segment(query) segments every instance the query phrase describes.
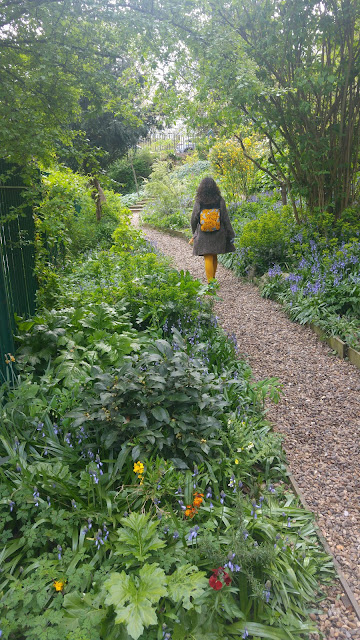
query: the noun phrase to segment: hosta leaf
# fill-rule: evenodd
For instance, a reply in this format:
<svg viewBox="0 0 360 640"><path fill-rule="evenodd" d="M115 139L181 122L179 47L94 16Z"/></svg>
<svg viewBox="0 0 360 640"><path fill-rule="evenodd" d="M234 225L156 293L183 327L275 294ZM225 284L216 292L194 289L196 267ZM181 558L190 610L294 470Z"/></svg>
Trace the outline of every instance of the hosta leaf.
<svg viewBox="0 0 360 640"><path fill-rule="evenodd" d="M205 577L205 572L198 571L197 567L187 564L178 568L168 579L168 589L170 598L176 603L182 602L183 607L186 609L190 609L194 606L194 602L190 601L190 597L194 600L203 594L208 585L208 581Z"/></svg>

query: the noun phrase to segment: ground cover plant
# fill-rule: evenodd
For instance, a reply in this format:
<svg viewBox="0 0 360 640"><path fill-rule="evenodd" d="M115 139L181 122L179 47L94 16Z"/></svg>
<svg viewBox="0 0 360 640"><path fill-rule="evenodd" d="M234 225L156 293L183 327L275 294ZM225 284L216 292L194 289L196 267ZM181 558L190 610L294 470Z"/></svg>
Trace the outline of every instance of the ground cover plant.
<svg viewBox="0 0 360 640"><path fill-rule="evenodd" d="M282 205L276 192L249 197L245 203L230 205L229 209L236 236L236 253L220 257L221 262L241 276L256 276L264 297L272 297L283 304L291 319L302 324L314 323L321 327L327 335L338 335L349 345L359 349L360 345L359 268L360 253L358 212L356 207L348 210L341 220L336 221L331 213L316 218L306 211L304 224L296 225L290 207Z"/></svg>
<svg viewBox="0 0 360 640"><path fill-rule="evenodd" d="M268 278L262 288L262 292L265 297L273 297L282 303L292 319L302 324L314 323L324 329L328 335L338 335L350 346L360 349L360 241L355 239L347 243L328 245L311 240L302 257L292 268L290 272L283 273L278 264L268 270ZM301 247L303 238L301 232L293 239Z"/></svg>
<svg viewBox="0 0 360 640"><path fill-rule="evenodd" d="M52 309L43 307L35 318L18 320L19 346L15 361L11 360L13 384L1 387L0 469L1 479L1 631L5 639L89 640L142 638L233 639L241 637L305 638L314 626L307 616L320 592L320 584L333 574L330 563L318 543L311 514L301 509L288 487L279 436L272 433L263 412L264 398L269 392L275 400L278 392L275 380L252 382L250 368L236 357L236 342L218 327L206 288L186 274L178 273L134 232L123 224L116 233L113 250L93 252L67 268L57 282L56 293L43 289L42 300L52 300Z"/></svg>

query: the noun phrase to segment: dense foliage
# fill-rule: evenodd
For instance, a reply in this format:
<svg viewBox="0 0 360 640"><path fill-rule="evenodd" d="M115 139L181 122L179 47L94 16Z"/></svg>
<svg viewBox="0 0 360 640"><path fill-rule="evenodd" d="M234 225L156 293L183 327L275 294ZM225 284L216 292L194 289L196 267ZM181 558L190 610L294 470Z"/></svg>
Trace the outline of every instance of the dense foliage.
<svg viewBox="0 0 360 640"><path fill-rule="evenodd" d="M168 160L160 160L154 163L153 170L145 186L144 194L152 200L144 209L143 218L144 222L151 224L159 228L178 230L188 230L196 190L201 179L210 173L210 162L205 160L199 160L196 152L186 158L185 163L178 167L173 167L173 162Z"/></svg>
<svg viewBox="0 0 360 640"><path fill-rule="evenodd" d="M0 518L2 537L0 603L2 637L8 640L77 640L182 639L267 637L277 640L306 637L313 627L308 617L322 580L332 573L329 561L319 546L311 516L299 507L293 494L288 491L279 437L272 433L262 411L265 395L278 396L275 380L251 382L249 367L236 358L236 344L220 330L212 313L209 291L184 273L177 273L123 219L111 250L93 251L66 265L54 291L52 279L45 281L41 298L49 304L32 319L18 319L19 351L9 362L10 384L1 387L0 468L1 479Z"/></svg>
<svg viewBox="0 0 360 640"><path fill-rule="evenodd" d="M282 303L292 319L302 323L314 323L323 328L328 335L338 335L351 346L360 348L359 268L360 256L358 212L350 209L345 212L341 221L336 222L331 214L313 217L309 214L306 225L296 225L289 207L281 205L278 193L255 196L234 208L232 214L234 227L238 236L236 253L222 257L222 262L240 275L264 276L260 282L263 295L274 298Z"/></svg>
<svg viewBox="0 0 360 640"><path fill-rule="evenodd" d="M128 224L130 212L123 206L120 198L111 191L105 191L106 202L102 205L102 216L99 221L96 216L93 188L88 179L64 167L50 169L42 174L41 181L41 194L42 198L35 211L36 242L36 273L41 286L52 277L54 286L59 267L64 267L81 253L99 245L105 247L112 245L112 235L121 220Z"/></svg>
<svg viewBox="0 0 360 640"><path fill-rule="evenodd" d="M113 181L112 188L117 192L124 194L135 192L138 187L142 187L145 179L148 178L151 172L151 168L155 158L147 149L142 149L133 154L131 153L111 164L107 171L107 176Z"/></svg>
<svg viewBox="0 0 360 640"><path fill-rule="evenodd" d="M155 3L149 14L162 21L164 46L156 50L154 57L164 56L168 65L159 98L167 107L170 116L174 111L204 127L212 127L219 135L235 133L246 154L271 177L274 186L281 186L288 191L296 218L301 221L301 213L296 206L296 197L301 196L312 211L318 213L331 207L337 218L354 201L359 153L360 86L359 81L359 7L356 0L344 2L258 2L254 0L236 0L226 5L220 0L204 1L200 13L195 6L189 7L187 0L175 4L170 1ZM241 125L246 125L268 139L268 148L260 159L246 151L245 135L238 132Z"/></svg>
<svg viewBox="0 0 360 640"><path fill-rule="evenodd" d="M119 18L96 0L84 3L80 0L65 0L61 4L27 0L12 0L2 4L0 11L0 23L2 31L2 54L0 72L0 111L2 120L7 123L0 131L1 155L22 165L39 160L50 159L55 150L63 154L65 147L69 153L89 155L98 143L91 125L97 117L97 131L98 139L105 120L109 135L109 121L113 123L112 138L116 137L116 127L138 127L139 100L141 93L139 73L135 74L133 69L134 57L132 51L136 35L134 26L131 38L124 14ZM74 137L83 143L72 149Z"/></svg>

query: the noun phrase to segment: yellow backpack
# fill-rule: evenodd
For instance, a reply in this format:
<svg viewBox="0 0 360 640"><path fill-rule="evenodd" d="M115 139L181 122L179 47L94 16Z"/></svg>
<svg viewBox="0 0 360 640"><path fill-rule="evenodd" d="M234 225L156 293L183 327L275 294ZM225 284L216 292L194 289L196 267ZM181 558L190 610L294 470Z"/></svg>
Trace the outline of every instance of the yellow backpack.
<svg viewBox="0 0 360 640"><path fill-rule="evenodd" d="M211 232L216 231L220 229L220 208L210 208L208 209L202 209L200 212L200 225L201 231L207 232Z"/></svg>

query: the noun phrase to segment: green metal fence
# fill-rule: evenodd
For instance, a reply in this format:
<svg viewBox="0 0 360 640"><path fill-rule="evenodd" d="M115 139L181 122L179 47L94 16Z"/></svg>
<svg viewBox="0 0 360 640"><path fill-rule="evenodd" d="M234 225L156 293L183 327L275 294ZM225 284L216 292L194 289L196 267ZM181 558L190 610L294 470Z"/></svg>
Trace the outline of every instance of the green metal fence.
<svg viewBox="0 0 360 640"><path fill-rule="evenodd" d="M13 354L15 349L13 336L15 329L14 314L25 316L33 315L35 310L35 296L37 284L34 272L35 263L34 258L34 241L35 231L32 211L29 206L24 206L23 194L26 187L21 177L21 172L0 160L0 382L6 375L6 354Z"/></svg>

